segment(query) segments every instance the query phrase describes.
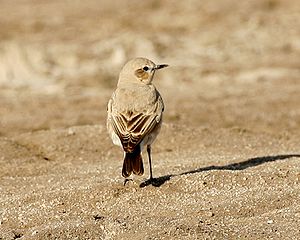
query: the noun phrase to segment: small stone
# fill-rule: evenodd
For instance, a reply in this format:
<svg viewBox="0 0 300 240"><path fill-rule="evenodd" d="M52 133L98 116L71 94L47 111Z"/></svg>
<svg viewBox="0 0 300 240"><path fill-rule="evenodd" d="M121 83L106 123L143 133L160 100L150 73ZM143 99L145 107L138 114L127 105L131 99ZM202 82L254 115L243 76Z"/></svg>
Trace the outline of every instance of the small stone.
<svg viewBox="0 0 300 240"><path fill-rule="evenodd" d="M212 217L216 215L212 212L210 210L207 214L208 217Z"/></svg>
<svg viewBox="0 0 300 240"><path fill-rule="evenodd" d="M75 135L75 131L73 129L69 128L68 131L68 135Z"/></svg>
<svg viewBox="0 0 300 240"><path fill-rule="evenodd" d="M273 220L268 220L267 222L268 224L272 224L273 222Z"/></svg>
<svg viewBox="0 0 300 240"><path fill-rule="evenodd" d="M94 220L98 221L99 220L103 220L104 218L105 217L98 214L97 214L93 216Z"/></svg>

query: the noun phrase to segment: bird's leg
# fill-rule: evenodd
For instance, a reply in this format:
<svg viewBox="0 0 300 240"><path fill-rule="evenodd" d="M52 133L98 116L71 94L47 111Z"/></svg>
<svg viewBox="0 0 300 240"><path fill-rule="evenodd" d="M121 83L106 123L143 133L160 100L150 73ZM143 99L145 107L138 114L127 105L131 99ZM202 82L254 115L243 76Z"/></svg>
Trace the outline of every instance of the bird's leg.
<svg viewBox="0 0 300 240"><path fill-rule="evenodd" d="M124 181L123 185L125 186L127 182L132 181L133 181L133 179L129 179L127 177Z"/></svg>
<svg viewBox="0 0 300 240"><path fill-rule="evenodd" d="M151 145L147 145L147 150L149 163L150 175L150 179L148 180L152 181L153 179L152 171L151 156Z"/></svg>

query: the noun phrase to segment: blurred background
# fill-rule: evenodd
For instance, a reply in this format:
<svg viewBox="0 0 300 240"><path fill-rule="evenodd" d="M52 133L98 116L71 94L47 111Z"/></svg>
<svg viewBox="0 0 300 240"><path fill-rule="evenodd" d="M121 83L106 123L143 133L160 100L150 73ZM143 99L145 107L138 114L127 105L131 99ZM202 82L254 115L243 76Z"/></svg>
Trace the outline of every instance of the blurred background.
<svg viewBox="0 0 300 240"><path fill-rule="evenodd" d="M107 101L116 85L121 67L130 59L139 56L147 57L157 63L166 63L171 66L157 74L155 83L165 100L166 108L165 123L184 124L196 127L238 128L254 131L263 131L282 136L299 132L300 124L300 5L298 0L253 0L249 1L227 0L202 1L196 0L180 1L98 0L0 0L0 136L12 136L21 133L45 129L62 128L76 125L105 124Z"/></svg>

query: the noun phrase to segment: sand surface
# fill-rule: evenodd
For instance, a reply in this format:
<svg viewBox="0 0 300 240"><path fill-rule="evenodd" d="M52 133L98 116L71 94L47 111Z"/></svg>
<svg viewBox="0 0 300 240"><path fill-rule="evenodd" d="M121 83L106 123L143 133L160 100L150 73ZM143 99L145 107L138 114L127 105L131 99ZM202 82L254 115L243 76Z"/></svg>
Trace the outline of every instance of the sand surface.
<svg viewBox="0 0 300 240"><path fill-rule="evenodd" d="M0 240L23 239L262 239L300 239L300 14L299 0L264 0L242 1L235 0L193 1L116 1L0 0L0 236ZM147 180L149 171L147 157L144 152L145 176L135 178L124 186L121 172L123 152L113 145L106 131L106 104L116 84L121 67L128 59L143 55L157 63L168 63L170 67L158 73L154 82L164 99L166 106L162 130L153 147L153 172L156 179L151 185Z"/></svg>

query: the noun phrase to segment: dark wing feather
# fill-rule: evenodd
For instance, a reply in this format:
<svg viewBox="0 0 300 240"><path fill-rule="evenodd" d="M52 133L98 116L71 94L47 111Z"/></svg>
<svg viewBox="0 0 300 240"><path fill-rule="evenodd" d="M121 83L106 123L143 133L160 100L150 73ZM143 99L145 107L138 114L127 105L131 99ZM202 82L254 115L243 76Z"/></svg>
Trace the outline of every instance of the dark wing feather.
<svg viewBox="0 0 300 240"><path fill-rule="evenodd" d="M122 143L125 152L132 152L137 145L142 141L144 137L151 133L154 128L159 124L161 117L163 109L163 104L160 98L153 107L151 111L145 113L123 112L125 113L119 112L115 112L112 116L111 120L113 129L120 139Z"/></svg>

